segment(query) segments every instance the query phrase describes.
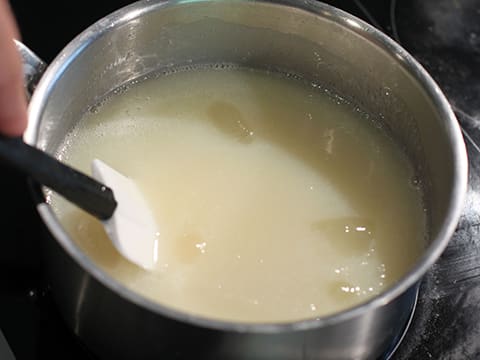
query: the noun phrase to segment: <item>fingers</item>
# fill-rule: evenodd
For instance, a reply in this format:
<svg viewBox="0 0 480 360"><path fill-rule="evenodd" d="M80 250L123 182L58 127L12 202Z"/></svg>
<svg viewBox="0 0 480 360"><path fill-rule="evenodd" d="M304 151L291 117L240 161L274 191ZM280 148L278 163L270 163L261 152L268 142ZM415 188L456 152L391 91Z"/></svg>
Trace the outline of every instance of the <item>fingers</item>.
<svg viewBox="0 0 480 360"><path fill-rule="evenodd" d="M0 0L0 133L11 136L18 136L22 134L27 124L26 99L23 84L23 71L20 56L13 42L13 38L18 38L18 32L14 18L7 0Z"/></svg>

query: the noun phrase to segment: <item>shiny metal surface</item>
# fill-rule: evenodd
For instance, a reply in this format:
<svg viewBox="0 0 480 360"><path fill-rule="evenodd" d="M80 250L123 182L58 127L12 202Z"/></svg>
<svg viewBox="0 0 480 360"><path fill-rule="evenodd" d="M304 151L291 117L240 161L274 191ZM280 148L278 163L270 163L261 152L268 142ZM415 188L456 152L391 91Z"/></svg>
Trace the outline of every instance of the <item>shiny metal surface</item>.
<svg viewBox="0 0 480 360"><path fill-rule="evenodd" d="M11 349L2 332L0 328L0 358L4 360L15 360L15 357L11 350Z"/></svg>
<svg viewBox="0 0 480 360"><path fill-rule="evenodd" d="M22 43L16 40L15 39L15 44L22 58L24 78L25 87L26 95L29 100L34 91L36 86L37 85L47 66L47 64L43 61L34 53L27 47Z"/></svg>
<svg viewBox="0 0 480 360"><path fill-rule="evenodd" d="M47 245L53 290L65 319L86 344L103 357L148 358L161 355L178 358L267 359L369 359L381 356L408 320L418 281L445 248L458 220L466 188L467 166L465 149L457 122L441 91L415 60L388 38L365 23L332 7L309 1L144 1L125 8L103 19L88 29L69 44L48 68L32 98L29 127L24 140L52 153L68 131L91 108L113 90L134 79L177 67L205 63L231 63L292 74L333 89L350 98L376 118L406 152L414 164L426 193L425 202L430 218L429 244L423 256L406 276L387 292L365 304L333 316L285 324L244 324L214 321L180 313L151 302L133 293L109 277L86 257L60 226L50 208L42 203L38 210L54 237Z"/></svg>

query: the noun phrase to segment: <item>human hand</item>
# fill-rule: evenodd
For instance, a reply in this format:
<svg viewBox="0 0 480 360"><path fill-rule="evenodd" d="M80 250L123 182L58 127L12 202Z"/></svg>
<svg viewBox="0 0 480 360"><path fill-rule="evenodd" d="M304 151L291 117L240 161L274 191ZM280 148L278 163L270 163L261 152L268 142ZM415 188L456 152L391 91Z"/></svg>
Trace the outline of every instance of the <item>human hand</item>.
<svg viewBox="0 0 480 360"><path fill-rule="evenodd" d="M9 136L20 136L25 129L27 122L26 100L23 82L23 73L21 59L13 41L14 38L19 38L19 34L17 28L8 0L0 0L0 133Z"/></svg>

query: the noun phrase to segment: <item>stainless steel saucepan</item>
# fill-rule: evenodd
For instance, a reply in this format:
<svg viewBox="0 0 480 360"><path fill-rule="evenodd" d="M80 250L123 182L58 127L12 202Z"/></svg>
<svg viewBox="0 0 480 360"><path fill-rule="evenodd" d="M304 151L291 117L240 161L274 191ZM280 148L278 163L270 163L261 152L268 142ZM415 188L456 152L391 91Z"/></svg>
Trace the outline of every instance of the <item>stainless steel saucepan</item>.
<svg viewBox="0 0 480 360"><path fill-rule="evenodd" d="M47 68L32 95L29 111L29 124L24 140L52 154L69 131L89 108L113 90L134 79L141 78L150 73L186 65L209 63L234 63L249 67L293 73L332 89L351 99L383 124L411 159L423 184L429 223L428 246L419 260L399 282L369 302L332 316L282 324L243 324L196 317L150 301L128 289L110 277L88 258L62 228L51 208L41 200L37 208L51 235L45 245L49 274L55 300L69 326L94 353L105 359L286 359L375 359L383 355L405 326L415 301L419 281L442 252L454 230L462 208L467 178L467 159L461 132L452 110L439 88L421 66L397 44L377 30L353 16L329 6L310 0L175 0L169 1L145 0L126 7L102 19L74 39ZM25 49L23 54L30 58L30 78L34 82L41 64Z"/></svg>

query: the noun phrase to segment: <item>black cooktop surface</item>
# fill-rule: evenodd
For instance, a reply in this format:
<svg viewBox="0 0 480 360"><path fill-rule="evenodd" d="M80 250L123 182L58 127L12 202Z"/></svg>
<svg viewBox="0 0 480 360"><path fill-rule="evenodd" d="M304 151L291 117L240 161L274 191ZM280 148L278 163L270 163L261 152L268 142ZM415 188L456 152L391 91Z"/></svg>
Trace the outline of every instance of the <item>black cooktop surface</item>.
<svg viewBox="0 0 480 360"><path fill-rule="evenodd" d="M480 358L480 113L480 0L331 0L326 2L358 16L380 29L399 42L424 65L447 95L456 113L463 130L469 156L469 187L466 205L456 232L444 254L424 278L412 325L391 360L422 360L426 359L459 360ZM39 243L42 226L30 200L25 178L0 164L0 184L5 193L2 197L0 223L3 234L0 248L0 357L30 360L55 358L74 359L96 359L65 326L54 305L43 277ZM54 3L46 1L10 0L19 22L24 42L48 63L77 34L96 20L132 1L91 1ZM13 352L7 357L5 350L5 338Z"/></svg>

